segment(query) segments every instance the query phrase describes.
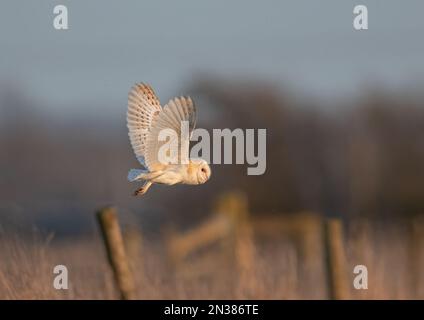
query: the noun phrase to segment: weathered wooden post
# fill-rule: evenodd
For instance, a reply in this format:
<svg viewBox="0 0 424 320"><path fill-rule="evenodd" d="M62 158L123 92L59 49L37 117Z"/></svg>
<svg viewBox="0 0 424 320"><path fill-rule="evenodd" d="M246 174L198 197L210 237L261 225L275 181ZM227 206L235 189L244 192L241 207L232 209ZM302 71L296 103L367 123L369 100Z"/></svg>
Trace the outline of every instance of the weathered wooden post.
<svg viewBox="0 0 424 320"><path fill-rule="evenodd" d="M326 292L327 279L325 278L326 270L326 262L323 258L325 255L325 249L323 241L323 221L321 216L315 213L310 212L298 213L293 219L296 221L294 231L295 232L294 236L299 241L301 249L301 255L303 262L303 269L305 273L302 280L309 284L314 283L319 286L320 289L308 292L308 298L315 299L324 296ZM316 274L324 275L324 277L320 277L320 279L316 279Z"/></svg>
<svg viewBox="0 0 424 320"><path fill-rule="evenodd" d="M422 278L422 269L421 265L424 259L424 243L423 238L424 232L424 215L422 216L417 216L413 217L410 221L409 244L408 242L410 272L409 276L411 284L411 288L412 294L411 299L419 299L424 296L424 288Z"/></svg>
<svg viewBox="0 0 424 320"><path fill-rule="evenodd" d="M135 289L134 280L131 272L130 267L125 250L124 243L117 216L116 208L111 207L107 207L98 211L97 214L98 221L100 226L108 257L109 262L113 270L114 274L122 299L126 300L135 299Z"/></svg>
<svg viewBox="0 0 424 320"><path fill-rule="evenodd" d="M256 281L255 270L255 257L256 253L252 227L250 221L248 210L248 200L245 194L235 191L223 194L218 200L215 209L217 213L225 215L232 221L233 233L230 240L233 244L232 249L235 259L235 265L237 269L238 276L236 290L240 294L249 298L253 298L260 295L260 287Z"/></svg>
<svg viewBox="0 0 424 320"><path fill-rule="evenodd" d="M340 300L345 299L349 299L350 295L350 288L348 284L346 276L347 264L344 245L343 226L340 219L332 218L326 220L325 227L325 242L327 266L327 279L330 299Z"/></svg>

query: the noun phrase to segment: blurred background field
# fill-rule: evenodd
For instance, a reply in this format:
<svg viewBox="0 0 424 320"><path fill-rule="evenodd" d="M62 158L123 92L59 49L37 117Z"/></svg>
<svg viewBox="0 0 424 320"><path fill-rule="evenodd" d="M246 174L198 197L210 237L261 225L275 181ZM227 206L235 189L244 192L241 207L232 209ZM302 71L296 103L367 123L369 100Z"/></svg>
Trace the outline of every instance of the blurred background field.
<svg viewBox="0 0 424 320"><path fill-rule="evenodd" d="M111 272L107 264L94 214L98 208L111 204L117 207L124 230L135 228L143 240L130 251L139 298L206 298L329 299L325 267L321 253L306 261L298 242L308 235L301 234L294 239L286 231L257 234L255 222L262 217L295 217L311 211L322 218L337 217L343 221L347 264L345 273L352 278L353 265L364 264L369 268L369 289L360 291L350 288L350 298L424 299L423 245L424 183L424 44L421 40L424 24L420 16L424 8L420 1L410 1L407 6L394 1L368 2L370 29L363 32L353 31L352 24L354 2L323 1L314 5L307 1L229 3L222 1L201 5L194 1L117 4L109 1L73 2L68 5L70 29L62 32L52 29L53 5L47 2L10 1L2 4L0 12L0 246L0 299L91 298L118 298ZM150 82L164 104L175 95L191 95L198 106L198 126L204 128L267 128L267 170L263 176L246 176L246 165L212 165L212 179L203 186L154 186L143 199L131 196L137 186L126 181L128 169L138 166L128 141L125 119L127 92L138 81ZM221 240L200 248L187 258L182 269L175 265L169 250L172 236L184 234L214 219L216 199L232 190L241 191L247 198L253 233L249 239L255 249L242 248L230 254ZM71 288L67 292L53 290L53 270L55 264L68 265ZM239 278L243 252L253 253L243 287Z"/></svg>
<svg viewBox="0 0 424 320"><path fill-rule="evenodd" d="M193 248L181 257L182 242L188 232L161 237L144 238L132 227L124 227L124 237L135 287L133 298L138 299L340 299L423 299L424 294L423 263L423 221L419 219L414 220L398 219L384 222L373 220L355 220L344 226L342 273L337 279L340 288L335 296L330 281L332 275L328 273L325 256L325 245L318 228L312 228L306 216L299 220L304 231L298 229L281 231L261 226L259 233L254 223L252 235L238 234L235 239L233 232L221 237L212 232L207 236L203 227L213 222L203 223L199 229L192 229L188 233L197 232L196 237L189 236ZM98 235L58 240L52 240L52 236L44 236L34 233L32 241L24 241L15 235L6 233L1 235L0 299L119 299L120 295L112 271L107 262L104 246ZM69 290L57 290L53 288L53 267L60 264L67 266L69 273ZM368 290L356 290L353 286L353 268L359 264L368 268ZM216 240L197 245L195 241L205 236ZM203 236L197 231L203 228Z"/></svg>

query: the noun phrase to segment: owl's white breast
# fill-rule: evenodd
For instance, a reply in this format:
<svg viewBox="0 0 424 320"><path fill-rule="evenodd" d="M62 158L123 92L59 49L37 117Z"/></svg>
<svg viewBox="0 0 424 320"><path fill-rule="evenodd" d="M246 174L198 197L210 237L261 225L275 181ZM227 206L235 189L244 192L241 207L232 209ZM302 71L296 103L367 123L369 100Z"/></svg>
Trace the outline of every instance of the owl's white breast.
<svg viewBox="0 0 424 320"><path fill-rule="evenodd" d="M153 182L161 184L172 185L179 183L183 183L186 178L186 165L170 165L164 172L163 174L151 180Z"/></svg>

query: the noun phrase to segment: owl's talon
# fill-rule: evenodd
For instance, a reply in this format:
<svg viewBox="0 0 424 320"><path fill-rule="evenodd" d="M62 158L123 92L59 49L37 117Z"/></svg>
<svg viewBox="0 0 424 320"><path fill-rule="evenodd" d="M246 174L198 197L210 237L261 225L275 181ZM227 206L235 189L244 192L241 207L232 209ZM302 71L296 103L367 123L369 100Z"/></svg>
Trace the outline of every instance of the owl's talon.
<svg viewBox="0 0 424 320"><path fill-rule="evenodd" d="M143 186L136 190L135 191L133 195L136 196L142 195L146 193L151 186L152 184L153 183L149 181L147 182L143 185Z"/></svg>
<svg viewBox="0 0 424 320"><path fill-rule="evenodd" d="M137 189L134 193L134 196L142 195L147 191L143 188L141 188Z"/></svg>

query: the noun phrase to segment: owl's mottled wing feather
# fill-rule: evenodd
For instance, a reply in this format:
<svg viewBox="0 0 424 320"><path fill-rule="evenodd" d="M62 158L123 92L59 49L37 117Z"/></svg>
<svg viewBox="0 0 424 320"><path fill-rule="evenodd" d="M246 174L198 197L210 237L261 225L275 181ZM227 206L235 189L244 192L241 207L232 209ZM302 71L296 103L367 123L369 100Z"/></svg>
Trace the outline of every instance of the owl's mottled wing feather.
<svg viewBox="0 0 424 320"><path fill-rule="evenodd" d="M130 141L135 154L139 162L145 167L147 166L145 161L146 147L147 140L153 120L161 113L162 109L159 100L150 86L146 84L138 83L133 86L130 91L128 96L127 125L129 132Z"/></svg>
<svg viewBox="0 0 424 320"><path fill-rule="evenodd" d="M153 121L147 140L145 157L148 168L155 167L164 168L162 167L167 165L158 160L159 150L164 143L169 143L169 141L159 141L159 134L162 130L171 129L175 131L177 135L173 138L179 141L174 141L178 148L178 159L172 159L172 163L188 163L189 155L189 146L190 138L196 123L196 111L195 106L190 97L181 97L170 100L159 114ZM188 132L182 132L181 128L183 120L184 121L188 122Z"/></svg>

